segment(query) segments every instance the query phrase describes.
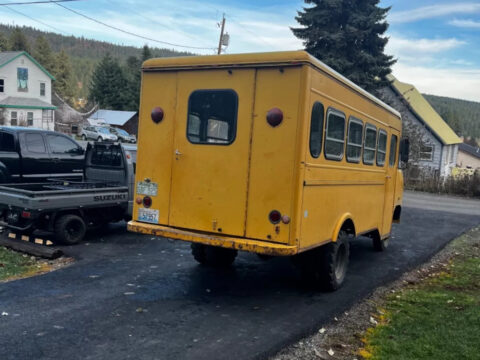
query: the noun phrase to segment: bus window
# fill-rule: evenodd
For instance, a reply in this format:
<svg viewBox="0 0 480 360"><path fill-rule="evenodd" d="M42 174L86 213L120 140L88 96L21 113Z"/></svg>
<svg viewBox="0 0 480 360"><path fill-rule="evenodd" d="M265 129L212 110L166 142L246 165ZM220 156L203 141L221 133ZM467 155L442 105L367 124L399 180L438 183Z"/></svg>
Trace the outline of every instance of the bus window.
<svg viewBox="0 0 480 360"><path fill-rule="evenodd" d="M354 118L350 118L349 123L348 130L347 153L347 162L359 163L360 162L362 146L363 134L363 122L360 120Z"/></svg>
<svg viewBox="0 0 480 360"><path fill-rule="evenodd" d="M387 138L387 133L383 130L379 130L378 140L377 149L377 157L376 161L377 165L383 167L385 163L386 159Z"/></svg>
<svg viewBox="0 0 480 360"><path fill-rule="evenodd" d="M391 140L390 148L389 161L389 166L392 167L395 165L396 157L397 145L398 139L396 135L392 135Z"/></svg>
<svg viewBox="0 0 480 360"><path fill-rule="evenodd" d="M325 146L325 158L331 160L335 160L340 161L343 157L344 152L345 134L345 115L337 110L329 109L327 117L326 131Z"/></svg>
<svg viewBox="0 0 480 360"><path fill-rule="evenodd" d="M324 106L319 102L315 102L312 109L311 121L310 134L310 153L313 158L318 158L321 152L322 146L323 136L324 114Z"/></svg>
<svg viewBox="0 0 480 360"><path fill-rule="evenodd" d="M196 90L190 94L187 123L187 137L190 142L196 144L206 144L229 145L234 141L236 134L237 119L238 97L237 93L232 90L226 89L224 90Z"/></svg>
<svg viewBox="0 0 480 360"><path fill-rule="evenodd" d="M377 134L376 127L370 124L367 124L365 133L364 144L363 159L363 163L369 165L373 165L375 159L376 143L376 138Z"/></svg>

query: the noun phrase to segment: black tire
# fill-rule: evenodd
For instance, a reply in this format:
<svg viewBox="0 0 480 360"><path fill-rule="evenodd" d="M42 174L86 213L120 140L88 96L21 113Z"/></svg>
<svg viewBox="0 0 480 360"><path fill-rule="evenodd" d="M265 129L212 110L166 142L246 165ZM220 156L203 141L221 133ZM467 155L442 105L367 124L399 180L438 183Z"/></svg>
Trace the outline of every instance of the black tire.
<svg viewBox="0 0 480 360"><path fill-rule="evenodd" d="M73 245L78 243L84 238L86 231L86 225L83 219L79 216L71 214L67 214L60 217L55 223L54 229L55 233L55 237L57 242L67 245Z"/></svg>
<svg viewBox="0 0 480 360"><path fill-rule="evenodd" d="M343 229L339 234L336 242L332 242L315 249L306 252L298 255L293 258L294 263L300 270L304 279L310 285L321 288L328 291L334 291L340 288L343 284L347 273L349 258L349 236Z"/></svg>
<svg viewBox="0 0 480 360"><path fill-rule="evenodd" d="M218 267L227 267L231 265L234 261L237 255L237 251L232 249L223 248L205 245L197 243L192 243L191 246L192 254L196 261L203 265L207 266Z"/></svg>
<svg viewBox="0 0 480 360"><path fill-rule="evenodd" d="M380 236L376 236L372 238L372 240L373 246L376 251L380 252L384 251L388 248L389 244L389 239L388 237L382 240Z"/></svg>
<svg viewBox="0 0 480 360"><path fill-rule="evenodd" d="M83 141L87 141L87 139L86 135L82 135L82 139Z"/></svg>
<svg viewBox="0 0 480 360"><path fill-rule="evenodd" d="M102 137L98 137L97 140L97 142L102 142Z"/></svg>

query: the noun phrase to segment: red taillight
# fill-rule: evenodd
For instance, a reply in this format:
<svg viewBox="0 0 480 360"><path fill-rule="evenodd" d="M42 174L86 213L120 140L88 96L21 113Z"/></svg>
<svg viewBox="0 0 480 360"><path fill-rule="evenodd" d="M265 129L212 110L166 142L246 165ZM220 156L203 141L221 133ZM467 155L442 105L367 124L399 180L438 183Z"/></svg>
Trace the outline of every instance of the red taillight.
<svg viewBox="0 0 480 360"><path fill-rule="evenodd" d="M269 110L266 118L269 125L273 127L280 125L283 120L283 112L278 108L274 108L270 110Z"/></svg>
<svg viewBox="0 0 480 360"><path fill-rule="evenodd" d="M151 113L151 117L154 123L155 122L157 124L161 122L163 120L164 116L164 112L162 108L160 107L154 107Z"/></svg>
<svg viewBox="0 0 480 360"><path fill-rule="evenodd" d="M143 199L143 203L144 207L148 208L152 205L152 201L151 197L147 196L146 195Z"/></svg>
<svg viewBox="0 0 480 360"><path fill-rule="evenodd" d="M28 211L22 211L21 217L22 216L24 218L29 218L31 217L31 213Z"/></svg>
<svg viewBox="0 0 480 360"><path fill-rule="evenodd" d="M278 224L281 220L282 217L280 212L276 210L274 210L270 212L269 217L270 222L274 224Z"/></svg>

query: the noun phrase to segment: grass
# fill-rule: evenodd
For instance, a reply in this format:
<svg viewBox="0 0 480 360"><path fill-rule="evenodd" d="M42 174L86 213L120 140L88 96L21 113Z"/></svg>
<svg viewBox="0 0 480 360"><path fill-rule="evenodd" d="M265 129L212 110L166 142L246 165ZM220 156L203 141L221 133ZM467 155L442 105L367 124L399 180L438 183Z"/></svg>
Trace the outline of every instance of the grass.
<svg viewBox="0 0 480 360"><path fill-rule="evenodd" d="M368 329L363 340L364 346L359 353L363 358L370 359L480 359L480 240L480 229L473 233L477 240L473 243L468 239L469 235L465 235L453 243L454 255L443 270L432 274L418 283L389 296L378 320L378 326Z"/></svg>
<svg viewBox="0 0 480 360"><path fill-rule="evenodd" d="M26 255L1 247L0 248L0 282L10 280L31 276L48 271L50 267L45 263L38 263L36 259L33 257Z"/></svg>

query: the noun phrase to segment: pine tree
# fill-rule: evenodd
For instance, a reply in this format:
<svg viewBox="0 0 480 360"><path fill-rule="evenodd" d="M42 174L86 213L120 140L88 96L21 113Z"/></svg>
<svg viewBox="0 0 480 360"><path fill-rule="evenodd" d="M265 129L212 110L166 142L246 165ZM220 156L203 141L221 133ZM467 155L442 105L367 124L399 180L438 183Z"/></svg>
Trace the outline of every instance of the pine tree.
<svg viewBox="0 0 480 360"><path fill-rule="evenodd" d="M145 44L142 50L142 62L143 62L151 58L152 58L152 54L150 48Z"/></svg>
<svg viewBox="0 0 480 360"><path fill-rule="evenodd" d="M73 103L74 91L74 82L72 74L72 68L70 63L70 59L64 50L57 54L55 61L56 63L53 74L56 79L54 83L54 88L58 95L71 104Z"/></svg>
<svg viewBox="0 0 480 360"><path fill-rule="evenodd" d="M296 19L302 27L292 29L295 36L302 40L307 51L334 69L368 91L375 91L389 84L386 76L391 73L391 66L396 62L392 57L383 53L388 40L384 35L388 27L385 19L390 8L379 8L379 0L305 0L306 4L313 5L298 12Z"/></svg>
<svg viewBox="0 0 480 360"><path fill-rule="evenodd" d="M101 61L96 68L92 76L92 80L90 86L90 100L91 100L99 104L101 108L115 110L126 110L128 105L125 103L127 102L126 89L128 89L128 82L122 69L117 60L112 58L108 53Z"/></svg>
<svg viewBox="0 0 480 360"><path fill-rule="evenodd" d="M141 62L136 56L131 56L127 59L126 72L128 75L127 79L129 84L128 87L128 101L127 99L128 109L131 110L138 111L139 107L140 90L141 82Z"/></svg>
<svg viewBox="0 0 480 360"><path fill-rule="evenodd" d="M25 51L29 53L30 51L30 47L27 39L20 28L19 27L15 27L10 35L9 42L9 50L14 51Z"/></svg>
<svg viewBox="0 0 480 360"><path fill-rule="evenodd" d="M49 72L53 74L55 71L55 57L53 53L47 40L43 36L39 36L36 40L34 49L33 54L34 58Z"/></svg>
<svg viewBox="0 0 480 360"><path fill-rule="evenodd" d="M3 33L0 33L0 52L5 51L7 51L9 48L8 40Z"/></svg>

